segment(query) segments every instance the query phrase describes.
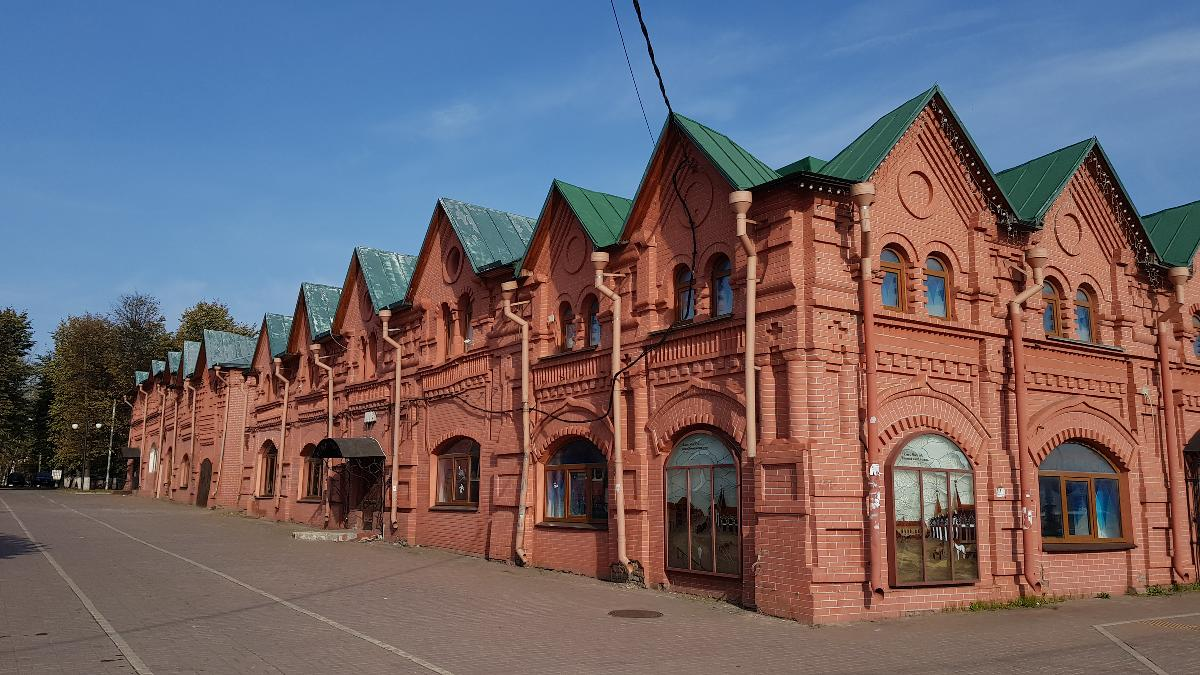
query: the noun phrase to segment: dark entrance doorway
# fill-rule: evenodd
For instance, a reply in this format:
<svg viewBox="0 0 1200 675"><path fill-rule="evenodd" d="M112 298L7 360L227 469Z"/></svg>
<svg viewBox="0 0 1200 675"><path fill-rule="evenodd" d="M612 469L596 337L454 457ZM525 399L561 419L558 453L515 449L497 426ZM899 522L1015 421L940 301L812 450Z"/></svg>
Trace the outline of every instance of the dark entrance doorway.
<svg viewBox="0 0 1200 675"><path fill-rule="evenodd" d="M368 532L383 532L383 502L382 491L384 486L385 456L377 441L369 437L353 438L326 438L317 445L314 455L326 460L345 460L334 466L329 497L332 519L342 527Z"/></svg>
<svg viewBox="0 0 1200 675"><path fill-rule="evenodd" d="M1188 497L1190 522L1191 541L1193 552L1193 558L1200 566L1200 452L1193 451L1184 453L1186 478L1186 489Z"/></svg>
<svg viewBox="0 0 1200 675"><path fill-rule="evenodd" d="M207 507L212 476L212 463L208 458L201 462L199 476L196 488L196 506L203 507Z"/></svg>

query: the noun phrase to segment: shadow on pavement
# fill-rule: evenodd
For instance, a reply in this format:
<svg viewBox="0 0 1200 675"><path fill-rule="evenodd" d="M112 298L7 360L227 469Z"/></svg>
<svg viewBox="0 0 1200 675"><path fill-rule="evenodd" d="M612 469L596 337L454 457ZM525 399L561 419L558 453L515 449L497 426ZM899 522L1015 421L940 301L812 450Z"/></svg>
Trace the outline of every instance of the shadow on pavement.
<svg viewBox="0 0 1200 675"><path fill-rule="evenodd" d="M0 533L0 560L3 560L23 555L36 554L40 552L38 546L25 538Z"/></svg>

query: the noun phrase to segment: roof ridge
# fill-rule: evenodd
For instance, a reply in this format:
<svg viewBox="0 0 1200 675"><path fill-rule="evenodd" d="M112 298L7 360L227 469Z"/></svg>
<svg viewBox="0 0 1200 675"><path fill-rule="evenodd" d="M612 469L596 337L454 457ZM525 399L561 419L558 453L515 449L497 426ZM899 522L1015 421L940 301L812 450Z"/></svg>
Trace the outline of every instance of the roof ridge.
<svg viewBox="0 0 1200 675"><path fill-rule="evenodd" d="M875 170L936 94L942 94L939 85L935 84L919 94L906 100L879 117L843 149L821 167L819 173L849 180L863 180ZM886 141L887 152L880 152L873 148L881 138ZM892 129L893 117L907 111L901 124ZM860 167L854 166L864 158L870 159L865 171Z"/></svg>
<svg viewBox="0 0 1200 675"><path fill-rule="evenodd" d="M1143 219L1155 216L1177 209L1200 205L1200 199L1195 200L1174 206L1164 208L1154 212L1142 215Z"/></svg>
<svg viewBox="0 0 1200 675"><path fill-rule="evenodd" d="M439 197L439 201L443 200L477 208L492 212L529 220L536 220L533 218L512 212L485 206L472 202L468 202L450 197Z"/></svg>
<svg viewBox="0 0 1200 675"><path fill-rule="evenodd" d="M1098 143L1098 138L1094 136L1066 145L1042 154L1021 163L1000 171L996 172L997 176L1004 174L1055 154L1063 152L1070 149L1075 146L1087 143Z"/></svg>
<svg viewBox="0 0 1200 675"><path fill-rule="evenodd" d="M567 181L555 178L552 182L555 184L561 184L584 191L633 202L631 198L625 197L612 193L610 193L583 187L579 185L571 183Z"/></svg>

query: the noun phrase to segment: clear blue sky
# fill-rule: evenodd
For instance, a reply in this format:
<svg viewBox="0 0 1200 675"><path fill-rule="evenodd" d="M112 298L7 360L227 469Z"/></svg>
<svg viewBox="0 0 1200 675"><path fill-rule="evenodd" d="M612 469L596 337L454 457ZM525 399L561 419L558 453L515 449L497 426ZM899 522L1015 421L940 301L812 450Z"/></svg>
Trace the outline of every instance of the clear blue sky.
<svg viewBox="0 0 1200 675"><path fill-rule="evenodd" d="M651 149L607 1L499 2L113 2L9 2L0 16L0 303L30 310L42 350L58 321L67 314L106 310L119 294L137 289L160 297L172 328L182 309L202 297L224 299L242 321L257 323L264 311L291 312L301 280L340 285L355 244L416 254L437 197L445 195L536 217L552 177L631 197ZM940 83L995 169L1097 134L1143 213L1200 198L1200 4L1193 2L965 3L953 2L817 3L646 2L642 3L674 108L730 135L769 164L779 166L809 154L830 158L880 114L936 82ZM665 114L629 2L616 3L653 130L657 133Z"/></svg>

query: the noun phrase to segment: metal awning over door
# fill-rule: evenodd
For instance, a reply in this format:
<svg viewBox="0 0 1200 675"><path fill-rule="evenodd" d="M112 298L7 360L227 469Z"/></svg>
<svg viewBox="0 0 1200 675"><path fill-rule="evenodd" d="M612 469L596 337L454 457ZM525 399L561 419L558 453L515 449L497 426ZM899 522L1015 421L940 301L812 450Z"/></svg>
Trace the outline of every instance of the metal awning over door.
<svg viewBox="0 0 1200 675"><path fill-rule="evenodd" d="M385 454L377 441L370 437L355 437L351 438L325 438L316 447L315 456L322 459L339 458L384 458Z"/></svg>
<svg viewBox="0 0 1200 675"><path fill-rule="evenodd" d="M127 460L131 459L138 460L140 459L140 449L133 447L125 447L120 449L121 457Z"/></svg>

